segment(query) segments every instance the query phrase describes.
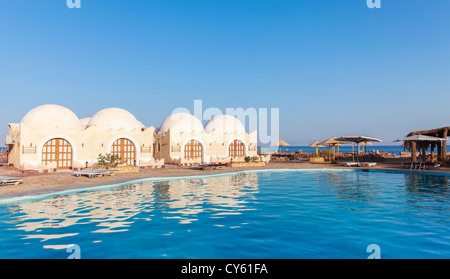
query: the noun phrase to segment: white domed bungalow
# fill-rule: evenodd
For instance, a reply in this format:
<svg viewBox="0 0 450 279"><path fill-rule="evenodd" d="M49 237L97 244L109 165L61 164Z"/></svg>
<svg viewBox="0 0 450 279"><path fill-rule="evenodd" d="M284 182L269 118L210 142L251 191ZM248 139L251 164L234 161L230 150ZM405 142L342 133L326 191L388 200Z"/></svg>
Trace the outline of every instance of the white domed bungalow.
<svg viewBox="0 0 450 279"><path fill-rule="evenodd" d="M201 122L193 115L186 113L176 113L171 115L164 120L155 136L156 142L155 150L154 154L156 159L163 159L168 163L178 163L183 164L185 160L194 163L200 163L205 161L205 156L207 149L204 139L204 128Z"/></svg>
<svg viewBox="0 0 450 279"><path fill-rule="evenodd" d="M123 109L117 108L108 108L100 111L95 114L89 121L86 126L86 128L93 126L100 128L105 131L114 130L121 130L123 129L131 131L134 130L140 130L146 127L140 122L129 112Z"/></svg>
<svg viewBox="0 0 450 279"><path fill-rule="evenodd" d="M127 166L157 166L167 163L177 164L222 163L233 161L243 161L245 156L257 156L257 132L246 133L245 128L239 120L229 115L219 115L210 120L204 127L199 119L188 113L176 113L165 119L156 133L153 127L146 127L129 112L119 108L109 108L101 110L91 117L79 119L77 115L67 108L57 105L42 105L31 110L25 115L20 123L9 124L9 135L5 138L8 146L8 163L22 170L30 170L79 169L96 163L100 154L117 154Z"/></svg>
<svg viewBox="0 0 450 279"><path fill-rule="evenodd" d="M256 131L250 135L245 132L245 128L239 120L232 116L226 115L217 116L210 120L204 128L199 119L192 115L187 113L175 113L164 120L155 136L156 140L155 153L155 158L162 159L169 163L188 164L209 163L230 162L232 159L236 161L244 160L244 156L257 156L257 136Z"/></svg>
<svg viewBox="0 0 450 279"><path fill-rule="evenodd" d="M99 111L91 118L84 118L80 120L70 109L57 105L43 105L33 109L26 114L20 123L9 124L9 136L7 136L7 144L9 148L8 162L17 168L23 170L32 169L36 170L55 169L66 169L81 168L96 162L100 154L110 153L119 155L127 165L139 165L140 160L148 161L153 158L152 148L154 141L154 127L147 128L130 113L125 110L117 108L110 108Z"/></svg>
<svg viewBox="0 0 450 279"><path fill-rule="evenodd" d="M246 156L257 156L257 132L255 131L250 134L246 133L244 125L236 118L230 115L218 115L211 119L205 126L205 132L210 135L210 145L212 149L210 157L212 162L230 162L231 160L236 161L243 161Z"/></svg>

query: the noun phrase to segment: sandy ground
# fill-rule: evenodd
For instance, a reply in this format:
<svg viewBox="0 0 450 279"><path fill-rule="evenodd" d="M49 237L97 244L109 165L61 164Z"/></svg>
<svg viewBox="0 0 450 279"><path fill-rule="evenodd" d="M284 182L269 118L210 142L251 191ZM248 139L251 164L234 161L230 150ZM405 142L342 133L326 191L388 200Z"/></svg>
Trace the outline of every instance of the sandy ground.
<svg viewBox="0 0 450 279"><path fill-rule="evenodd" d="M9 185L0 187L0 199L18 196L31 195L68 190L75 188L89 187L101 185L111 184L145 178L158 177L199 175L212 174L222 172L232 172L242 170L242 168L226 168L222 170L210 171L195 170L191 168L171 168L157 169L141 170L137 173L126 173L110 176L90 178L83 176L79 177L75 177L71 171L60 171L48 174L24 174L18 171L9 171L4 167L0 167L0 176L23 177L23 183L19 185ZM296 169L337 168L342 168L339 166L326 163L314 164L307 161L290 161L290 162L269 163L265 167L251 168L246 169L275 169L292 168ZM405 170L400 167L402 159L391 159L381 163L377 163L376 169L398 169ZM450 173L450 168L441 168L439 172Z"/></svg>

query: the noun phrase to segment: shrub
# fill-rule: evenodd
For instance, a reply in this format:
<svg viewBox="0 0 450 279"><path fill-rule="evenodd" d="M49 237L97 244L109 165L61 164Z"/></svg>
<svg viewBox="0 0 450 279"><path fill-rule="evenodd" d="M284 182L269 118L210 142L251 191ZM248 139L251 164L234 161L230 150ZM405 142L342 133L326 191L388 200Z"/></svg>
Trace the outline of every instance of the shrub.
<svg viewBox="0 0 450 279"><path fill-rule="evenodd" d="M116 155L108 153L109 154L101 155L103 154L99 154L98 161L98 165L105 167L107 169L116 167L119 165L124 163L124 161L121 161L121 159L119 155Z"/></svg>

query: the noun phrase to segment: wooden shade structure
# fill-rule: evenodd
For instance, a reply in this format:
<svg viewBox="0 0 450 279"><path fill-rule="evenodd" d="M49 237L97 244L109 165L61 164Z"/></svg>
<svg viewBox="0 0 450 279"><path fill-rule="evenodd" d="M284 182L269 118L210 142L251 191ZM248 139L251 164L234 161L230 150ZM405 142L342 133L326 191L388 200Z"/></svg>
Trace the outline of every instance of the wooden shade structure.
<svg viewBox="0 0 450 279"><path fill-rule="evenodd" d="M445 138L440 138L431 136L421 135L413 135L415 136L410 136L393 141L396 142L402 141L417 142L421 142L419 141L428 142L432 142L447 141L447 139Z"/></svg>
<svg viewBox="0 0 450 279"><path fill-rule="evenodd" d="M411 149L411 156L413 162L417 162L417 148L422 148L422 154L425 158L426 150L429 146L431 149L431 157L432 163L434 160L434 149L437 145L438 153L438 158L443 166L447 165L446 164L446 145L449 127L445 127L441 128L428 130L417 131L409 133L407 137L396 140L395 142L400 141L404 141L404 147Z"/></svg>

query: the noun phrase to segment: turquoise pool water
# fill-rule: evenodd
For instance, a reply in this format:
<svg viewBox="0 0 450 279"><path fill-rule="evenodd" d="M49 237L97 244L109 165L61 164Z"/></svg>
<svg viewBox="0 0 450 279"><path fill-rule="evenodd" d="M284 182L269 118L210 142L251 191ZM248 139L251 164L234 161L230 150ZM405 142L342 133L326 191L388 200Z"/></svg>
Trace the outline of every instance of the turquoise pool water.
<svg viewBox="0 0 450 279"><path fill-rule="evenodd" d="M236 174L213 177L142 182L98 190L89 190L68 194L59 194L46 198L0 205L0 258L51 258L62 259L73 256L73 250L67 250L68 245L76 244L81 258L284 258L366 258L372 254L366 251L370 244L379 245L381 258L450 258L450 214L449 180L447 176L375 171L365 172L358 170L303 170L295 171L245 172Z"/></svg>

